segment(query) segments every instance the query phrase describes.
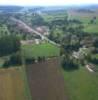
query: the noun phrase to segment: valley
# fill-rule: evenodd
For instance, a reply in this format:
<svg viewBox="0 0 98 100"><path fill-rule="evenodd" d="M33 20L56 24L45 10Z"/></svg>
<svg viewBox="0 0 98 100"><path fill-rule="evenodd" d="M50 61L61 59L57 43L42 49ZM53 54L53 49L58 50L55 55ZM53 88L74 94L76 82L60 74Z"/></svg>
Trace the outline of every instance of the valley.
<svg viewBox="0 0 98 100"><path fill-rule="evenodd" d="M35 7L10 6L0 7L0 100L98 100L98 94L97 96L98 87L97 89L98 83L98 26L98 7L94 5L94 6L88 5L90 6L71 6L67 7L63 6L51 7L40 7L35 6Z"/></svg>

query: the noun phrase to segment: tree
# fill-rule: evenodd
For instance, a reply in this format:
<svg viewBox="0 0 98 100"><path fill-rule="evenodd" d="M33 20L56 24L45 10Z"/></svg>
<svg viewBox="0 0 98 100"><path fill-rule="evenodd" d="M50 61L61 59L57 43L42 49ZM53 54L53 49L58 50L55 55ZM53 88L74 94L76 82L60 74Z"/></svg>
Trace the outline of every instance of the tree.
<svg viewBox="0 0 98 100"><path fill-rule="evenodd" d="M61 64L64 70L70 71L73 70L78 69L79 66L77 62L75 60L74 62L74 58L73 60L70 56L66 57L64 54L62 58Z"/></svg>
<svg viewBox="0 0 98 100"><path fill-rule="evenodd" d="M10 35L7 35L0 38L0 56L5 56L11 54L20 50L20 41L18 37Z"/></svg>
<svg viewBox="0 0 98 100"><path fill-rule="evenodd" d="M36 26L34 25L38 26L46 24L44 20L40 15L36 14L35 16L33 15L31 20L32 22L32 26Z"/></svg>
<svg viewBox="0 0 98 100"><path fill-rule="evenodd" d="M11 65L21 65L22 64L21 55L20 53L15 53L17 54L12 54L10 58L9 63Z"/></svg>
<svg viewBox="0 0 98 100"><path fill-rule="evenodd" d="M98 39L95 40L93 45L97 48L98 48Z"/></svg>
<svg viewBox="0 0 98 100"><path fill-rule="evenodd" d="M56 42L56 43L60 43L63 33L63 31L58 27L54 27L56 28L52 28L50 33L48 37L50 38L48 39L50 39Z"/></svg>
<svg viewBox="0 0 98 100"><path fill-rule="evenodd" d="M26 58L26 64L31 64L35 63L36 59L33 57L31 58Z"/></svg>

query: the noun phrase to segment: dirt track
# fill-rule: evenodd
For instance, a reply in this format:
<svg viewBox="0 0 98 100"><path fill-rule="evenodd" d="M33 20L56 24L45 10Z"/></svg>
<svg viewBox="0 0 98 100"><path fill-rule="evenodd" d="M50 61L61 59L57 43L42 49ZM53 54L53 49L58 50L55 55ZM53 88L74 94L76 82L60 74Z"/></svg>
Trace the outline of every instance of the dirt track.
<svg viewBox="0 0 98 100"><path fill-rule="evenodd" d="M30 86L32 96L32 100L67 100L65 95L64 86L64 80L62 75L60 71L59 64L57 59L51 59L53 60L49 60L43 63L39 63L27 66L27 73Z"/></svg>
<svg viewBox="0 0 98 100"><path fill-rule="evenodd" d="M58 46L59 48L60 45L51 40L45 36L43 35L39 32L35 30L22 21L13 17L10 18L12 22L13 21L18 24L16 25L21 29L25 30L26 32L33 33L34 35L34 33L41 37L43 39L49 42L54 45Z"/></svg>

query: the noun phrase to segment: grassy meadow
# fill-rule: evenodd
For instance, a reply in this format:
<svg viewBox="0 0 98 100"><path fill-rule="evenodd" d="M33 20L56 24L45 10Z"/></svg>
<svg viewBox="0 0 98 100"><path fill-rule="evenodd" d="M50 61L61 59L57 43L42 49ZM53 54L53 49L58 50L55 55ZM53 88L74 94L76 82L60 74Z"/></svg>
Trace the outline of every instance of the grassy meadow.
<svg viewBox="0 0 98 100"><path fill-rule="evenodd" d="M44 14L42 16L46 22L50 22L54 20L64 19L66 16L67 15L66 12L55 12L57 13Z"/></svg>
<svg viewBox="0 0 98 100"><path fill-rule="evenodd" d="M68 15L69 19L75 19L81 21L83 23L84 29L85 32L94 33L98 33L98 13L97 12L93 13L82 13L84 12L80 13L75 11L71 11L71 13L69 10ZM92 17L96 17L95 23L91 24L90 21L94 18Z"/></svg>
<svg viewBox="0 0 98 100"><path fill-rule="evenodd" d="M63 72L65 83L65 88L66 86L65 90L67 89L69 97L69 100L98 100L98 73L91 73L84 67L80 67L79 69L74 71L68 72L63 70Z"/></svg>
<svg viewBox="0 0 98 100"><path fill-rule="evenodd" d="M40 56L41 57L50 57L59 56L59 51L61 50L57 47L49 43L44 43L40 44L36 45L37 44L24 45L23 44L22 49L24 53L24 57L26 58L30 58L35 57L36 58Z"/></svg>

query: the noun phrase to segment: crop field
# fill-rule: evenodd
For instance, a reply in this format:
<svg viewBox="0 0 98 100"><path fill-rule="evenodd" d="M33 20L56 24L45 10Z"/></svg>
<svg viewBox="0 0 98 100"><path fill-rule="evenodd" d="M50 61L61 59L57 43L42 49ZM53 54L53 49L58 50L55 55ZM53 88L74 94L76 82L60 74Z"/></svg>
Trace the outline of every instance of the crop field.
<svg viewBox="0 0 98 100"><path fill-rule="evenodd" d="M21 72L19 68L12 68L8 69L0 69L0 100L26 100L25 95L24 87L24 83L22 77Z"/></svg>
<svg viewBox="0 0 98 100"><path fill-rule="evenodd" d="M46 22L49 22L55 20L64 19L66 16L67 15L66 12L60 12L58 13L54 14L56 13L50 14L43 14L42 16Z"/></svg>
<svg viewBox="0 0 98 100"><path fill-rule="evenodd" d="M72 10L74 11L68 11L68 15L70 18L71 19L76 19L80 20L85 23L88 23L90 19L91 20L95 15L98 19L98 13L94 12L96 13L91 13L79 12Z"/></svg>
<svg viewBox="0 0 98 100"><path fill-rule="evenodd" d="M96 25L91 25L85 26L84 31L91 33L96 32L98 33L98 25L94 24Z"/></svg>
<svg viewBox="0 0 98 100"><path fill-rule="evenodd" d="M36 45L37 44L24 45L23 44L22 49L24 53L24 57L26 58L30 58L35 57L36 58L40 56L41 57L50 57L59 56L59 51L61 50L57 47L49 43L44 43L40 44Z"/></svg>
<svg viewBox="0 0 98 100"><path fill-rule="evenodd" d="M83 22L84 30L86 32L93 33L97 32L98 34L98 28L97 30L98 26L98 13L83 13L82 11L82 13L74 11L69 11L68 14L69 19L75 19L80 21ZM89 24L92 19L95 15L96 17L96 21L95 22L97 23L93 24Z"/></svg>
<svg viewBox="0 0 98 100"><path fill-rule="evenodd" d="M63 70L64 77L66 84L65 84L67 88L69 97L69 100L98 100L98 73L90 73L85 67L81 67L80 69L74 71L68 72Z"/></svg>
<svg viewBox="0 0 98 100"><path fill-rule="evenodd" d="M83 16L82 14L82 16L76 15L73 16L72 14L70 17L71 19L75 19L79 20L84 23L87 24L89 23L92 18L92 17L87 16Z"/></svg>
<svg viewBox="0 0 98 100"><path fill-rule="evenodd" d="M53 58L53 59L45 61L45 62L36 63L36 64L29 65L25 68L27 68L27 75L30 86L32 96L32 100L68 100L66 96L67 94L64 88L64 81L63 74L62 74L60 69L62 69L59 66L59 60L57 58Z"/></svg>

